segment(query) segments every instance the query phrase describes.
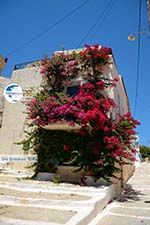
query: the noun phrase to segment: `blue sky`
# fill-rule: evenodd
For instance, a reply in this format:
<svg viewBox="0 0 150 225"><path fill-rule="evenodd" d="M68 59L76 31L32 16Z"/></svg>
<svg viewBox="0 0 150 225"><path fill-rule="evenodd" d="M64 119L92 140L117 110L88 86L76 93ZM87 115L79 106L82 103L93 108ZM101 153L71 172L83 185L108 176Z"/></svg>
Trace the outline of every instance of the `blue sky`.
<svg viewBox="0 0 150 225"><path fill-rule="evenodd" d="M0 0L0 19L1 23L0 30L0 55L6 56L15 49L33 38L41 32L58 21L62 17L85 1L86 0L12 0ZM112 8L108 13L103 22L100 26L97 25L93 31L80 46L82 47L86 44L95 44L95 43L112 48L118 69L119 74L123 76L129 98L132 113L134 109L136 84L137 43L137 40L130 42L127 38L129 34L138 32L138 6L139 0L115 0ZM51 55L54 51L62 49L62 45L66 49L72 49L76 48L109 2L111 0L88 0L90 1L70 17L59 24L52 29L18 51L8 57L8 64L3 72L4 76L9 77L11 76L13 67L16 64L43 58L44 55ZM150 130L149 126L150 122L150 102L149 97L150 75L150 63L149 59L150 49L150 38L145 34L141 34L141 51L140 72L138 93L137 108L135 117L141 122L141 126L137 130L140 135L140 140L141 144L150 145ZM146 0L142 0L142 20L141 31L146 30L147 28L147 21Z"/></svg>

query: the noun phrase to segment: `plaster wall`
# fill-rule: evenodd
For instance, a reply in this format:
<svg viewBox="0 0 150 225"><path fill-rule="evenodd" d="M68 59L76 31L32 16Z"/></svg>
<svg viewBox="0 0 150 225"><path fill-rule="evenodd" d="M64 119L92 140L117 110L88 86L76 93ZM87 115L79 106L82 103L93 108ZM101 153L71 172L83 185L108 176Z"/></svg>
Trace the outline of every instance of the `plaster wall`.
<svg viewBox="0 0 150 225"><path fill-rule="evenodd" d="M24 96L20 102L14 104L7 101L5 102L4 109L2 124L2 126L0 134L0 154L22 154L22 146L20 145L16 145L15 143L20 141L23 140L24 136L24 132L23 132L25 127L26 115L24 114L25 108L24 102L26 97L25 96L25 91L31 87L38 88L41 82L41 75L39 71L39 67L29 67L31 68L26 68L19 70L14 70L11 78L10 83L15 83L19 84L22 88L23 90Z"/></svg>
<svg viewBox="0 0 150 225"><path fill-rule="evenodd" d="M118 114L123 115L127 113L130 109L129 108L129 103L128 98L125 87L123 80L123 79L118 73L118 69L117 71L116 65L114 61L113 56L110 56L111 60L111 62L110 64L105 66L104 72L104 76L111 80L115 78L118 78L118 80L116 84L116 87L113 88L111 87L107 89L107 93L109 97L113 99L117 107L114 109L112 111L114 119L116 119L118 118Z"/></svg>

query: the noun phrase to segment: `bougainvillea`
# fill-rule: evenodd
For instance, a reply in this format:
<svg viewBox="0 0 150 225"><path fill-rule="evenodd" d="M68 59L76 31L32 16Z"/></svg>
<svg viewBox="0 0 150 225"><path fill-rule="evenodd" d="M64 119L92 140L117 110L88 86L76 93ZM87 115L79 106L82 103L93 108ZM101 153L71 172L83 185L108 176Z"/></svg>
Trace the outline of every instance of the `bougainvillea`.
<svg viewBox="0 0 150 225"><path fill-rule="evenodd" d="M52 90L52 94L54 94L57 92L63 91L63 89L66 84L66 82L69 83L69 81L70 81L78 75L78 69L79 71L78 64L78 58L75 52L74 52L70 54L61 53L59 54L55 54L50 58L52 59L45 58L42 60L43 68L41 69L41 73L47 84L51 89Z"/></svg>
<svg viewBox="0 0 150 225"><path fill-rule="evenodd" d="M55 145L51 134L50 141L53 143L50 152L49 159L50 165L54 167L60 164L73 165L78 166L85 171L86 175L91 175L96 179L102 177L106 179L112 176L117 169L116 162L121 164L126 159L133 161L135 150L132 146L134 139L136 125L139 125L138 121L134 120L129 112L125 115L121 116L114 120L113 114L113 110L116 106L113 100L108 95L107 89L114 88L118 78L113 79L103 74L104 69L107 64L111 63L110 59L111 49L102 47L96 46L86 46L83 50L78 53L73 52L69 53L62 53L54 54L50 59L46 58L43 61L43 66L41 70L45 83L42 91L35 96L27 103L28 117L37 127L38 131L45 132L42 127L51 123L64 122L68 123L71 126L79 125L81 127L73 134L73 138L69 139L60 139L62 142L58 148L52 151ZM72 81L72 80L81 76L84 80L83 84L79 87L78 93L74 96L69 96L65 93L65 89ZM36 152L38 147L38 153L42 152L43 139L43 135L38 136L35 142Z"/></svg>

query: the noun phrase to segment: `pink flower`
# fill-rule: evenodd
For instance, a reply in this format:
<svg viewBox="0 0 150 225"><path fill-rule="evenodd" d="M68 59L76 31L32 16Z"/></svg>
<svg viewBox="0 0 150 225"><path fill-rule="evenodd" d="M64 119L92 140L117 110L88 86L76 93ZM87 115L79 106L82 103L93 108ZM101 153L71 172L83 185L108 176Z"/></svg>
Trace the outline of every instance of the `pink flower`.
<svg viewBox="0 0 150 225"><path fill-rule="evenodd" d="M97 165L103 166L104 164L104 163L102 159L100 159L97 161Z"/></svg>
<svg viewBox="0 0 150 225"><path fill-rule="evenodd" d="M120 145L120 141L119 141L118 137L114 136L109 137L105 136L104 139L103 138L105 144L108 149L114 148L116 146Z"/></svg>
<svg viewBox="0 0 150 225"><path fill-rule="evenodd" d="M100 81L96 83L96 85L99 89L104 90L105 86L105 83L102 81Z"/></svg>
<svg viewBox="0 0 150 225"><path fill-rule="evenodd" d="M36 105L37 103L37 102L35 98L32 98L30 102L31 105Z"/></svg>
<svg viewBox="0 0 150 225"><path fill-rule="evenodd" d="M65 152L69 152L70 150L70 146L66 144L64 146L64 150Z"/></svg>
<svg viewBox="0 0 150 225"><path fill-rule="evenodd" d="M92 148L92 152L94 155L98 155L100 151L99 145L97 144Z"/></svg>

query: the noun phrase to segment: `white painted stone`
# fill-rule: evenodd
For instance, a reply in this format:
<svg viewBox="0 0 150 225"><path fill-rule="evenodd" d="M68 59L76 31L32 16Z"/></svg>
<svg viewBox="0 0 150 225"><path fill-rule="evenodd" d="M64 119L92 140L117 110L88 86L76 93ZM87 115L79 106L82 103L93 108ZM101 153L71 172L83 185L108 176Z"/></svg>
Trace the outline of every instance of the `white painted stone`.
<svg viewBox="0 0 150 225"><path fill-rule="evenodd" d="M113 185L109 186L93 187L83 187L78 185L64 184L66 183L58 184L35 181L21 181L15 182L1 181L0 179L0 190L6 188L10 188L10 194L14 190L20 191L22 193L30 192L33 193L37 193L41 192L48 193L67 194L71 195L73 194L84 195L90 197L87 199L78 201L74 200L75 201L67 200L57 200L53 200L42 198L32 198L32 193L30 197L19 197L18 193L17 197L9 195L0 195L0 204L11 206L15 206L24 207L24 206L36 208L41 208L41 210L45 208L50 209L63 210L72 210L77 212L73 217L69 219L66 225L87 225L96 215L100 211L104 208L107 204L116 194L115 189ZM15 224L21 225L24 222L21 220L16 220L12 218L8 218L10 219L5 221L11 221ZM29 224L28 220L26 224ZM32 221L34 225L35 221ZM1 217L0 220L1 222Z"/></svg>

